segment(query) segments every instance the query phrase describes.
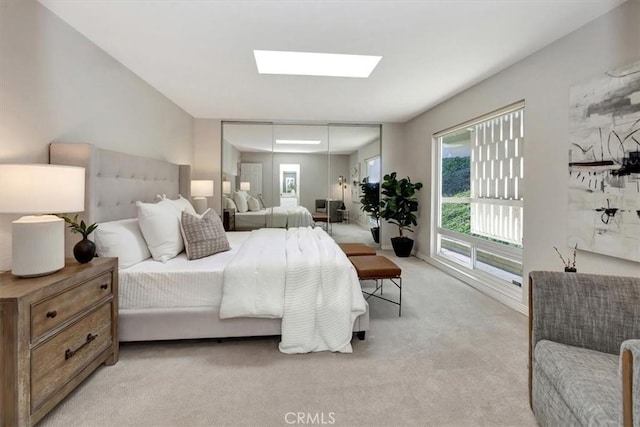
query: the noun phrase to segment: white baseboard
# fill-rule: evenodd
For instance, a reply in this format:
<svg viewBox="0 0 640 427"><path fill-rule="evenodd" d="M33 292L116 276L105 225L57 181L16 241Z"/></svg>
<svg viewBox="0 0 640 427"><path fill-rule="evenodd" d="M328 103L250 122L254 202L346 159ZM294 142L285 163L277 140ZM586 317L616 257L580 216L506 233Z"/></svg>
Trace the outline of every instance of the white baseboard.
<svg viewBox="0 0 640 427"><path fill-rule="evenodd" d="M509 295L471 276L460 270L454 268L440 261L418 251L415 256L420 259L447 273L483 293L491 297L505 305L527 316L529 311L527 306L523 304Z"/></svg>

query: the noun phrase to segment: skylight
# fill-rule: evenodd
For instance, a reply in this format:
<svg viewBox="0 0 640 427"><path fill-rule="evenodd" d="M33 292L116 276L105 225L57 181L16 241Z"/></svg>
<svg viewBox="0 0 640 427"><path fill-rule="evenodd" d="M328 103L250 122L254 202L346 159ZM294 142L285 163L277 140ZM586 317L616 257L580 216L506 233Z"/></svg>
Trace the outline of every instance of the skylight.
<svg viewBox="0 0 640 427"><path fill-rule="evenodd" d="M321 141L317 140L292 140L276 139L276 143L279 144L291 144L312 145L316 145L321 143Z"/></svg>
<svg viewBox="0 0 640 427"><path fill-rule="evenodd" d="M314 76L368 78L379 62L382 57L378 56L354 55L321 53L299 52L254 50L254 54L258 71L261 74L303 75Z"/></svg>

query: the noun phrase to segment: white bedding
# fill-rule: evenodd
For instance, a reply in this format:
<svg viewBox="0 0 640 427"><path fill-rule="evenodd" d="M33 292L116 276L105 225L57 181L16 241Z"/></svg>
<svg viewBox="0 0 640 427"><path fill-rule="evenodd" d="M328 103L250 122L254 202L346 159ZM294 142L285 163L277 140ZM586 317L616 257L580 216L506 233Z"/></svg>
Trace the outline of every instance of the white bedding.
<svg viewBox="0 0 640 427"><path fill-rule="evenodd" d="M220 318L247 317L282 317L282 339L279 350L286 353L302 353L327 350L351 353L351 335L355 318L366 311L366 306L355 270L347 258L332 239L320 228L291 228L287 230L273 229L263 229L254 231L235 257L225 266L222 298L220 312Z"/></svg>
<svg viewBox="0 0 640 427"><path fill-rule="evenodd" d="M278 206L276 207L268 208L253 212L235 213L235 225L237 230L252 230L260 228L274 228L307 227L312 226L313 222L311 214L308 209L302 206L292 207L284 207Z"/></svg>
<svg viewBox="0 0 640 427"><path fill-rule="evenodd" d="M200 259L188 261L183 253L165 263L156 261L151 258L119 271L119 309L126 309L167 308L188 307L219 306L222 293L223 270L249 236L251 232L231 232L226 234L230 242L231 250Z"/></svg>

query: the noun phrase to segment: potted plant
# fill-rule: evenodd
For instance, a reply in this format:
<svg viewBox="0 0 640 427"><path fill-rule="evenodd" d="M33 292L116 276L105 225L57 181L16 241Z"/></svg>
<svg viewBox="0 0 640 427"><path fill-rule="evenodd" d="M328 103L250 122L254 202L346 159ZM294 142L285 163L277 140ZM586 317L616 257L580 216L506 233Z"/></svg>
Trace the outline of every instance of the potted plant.
<svg viewBox="0 0 640 427"><path fill-rule="evenodd" d="M73 249L74 256L77 261L82 264L90 262L95 257L96 251L96 247L94 242L88 239L88 236L99 226L95 223L88 226L82 219L79 224L77 221L78 217L77 214L72 218L63 215L59 215L68 225L72 233L77 233L82 235L83 239L76 243Z"/></svg>
<svg viewBox="0 0 640 427"><path fill-rule="evenodd" d="M379 228L380 206L379 183L370 183L368 176L359 184L361 190L360 209L370 215L376 222L376 226L370 228L375 243L379 243Z"/></svg>
<svg viewBox="0 0 640 427"><path fill-rule="evenodd" d="M419 204L415 193L423 187L422 183L412 183L409 177L398 180L396 171L389 174L385 174L382 186L382 197L380 216L390 223L397 225L399 229L399 236L390 239L396 256L401 257L406 257L410 256L413 246L414 240L404 235L405 231L413 232L411 227L417 225L415 212L418 212Z"/></svg>

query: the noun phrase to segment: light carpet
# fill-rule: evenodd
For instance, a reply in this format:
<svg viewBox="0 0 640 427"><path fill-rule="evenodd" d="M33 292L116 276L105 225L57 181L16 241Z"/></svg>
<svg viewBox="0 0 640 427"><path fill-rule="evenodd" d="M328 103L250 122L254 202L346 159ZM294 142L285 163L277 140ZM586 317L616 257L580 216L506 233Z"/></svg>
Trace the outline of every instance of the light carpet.
<svg viewBox="0 0 640 427"><path fill-rule="evenodd" d="M402 266L404 279L402 317L398 317L397 306L374 298L369 299L371 326L365 341L353 340L353 354L318 353L299 355L286 355L278 352L278 337L242 339L182 341L122 344L119 363L110 367L101 367L42 421L41 426L279 426L307 424L345 426L535 426L535 421L528 406L527 383L527 321L525 317L416 258L399 259L386 251L380 251ZM385 294L392 298L398 296L392 285L385 285Z"/></svg>

